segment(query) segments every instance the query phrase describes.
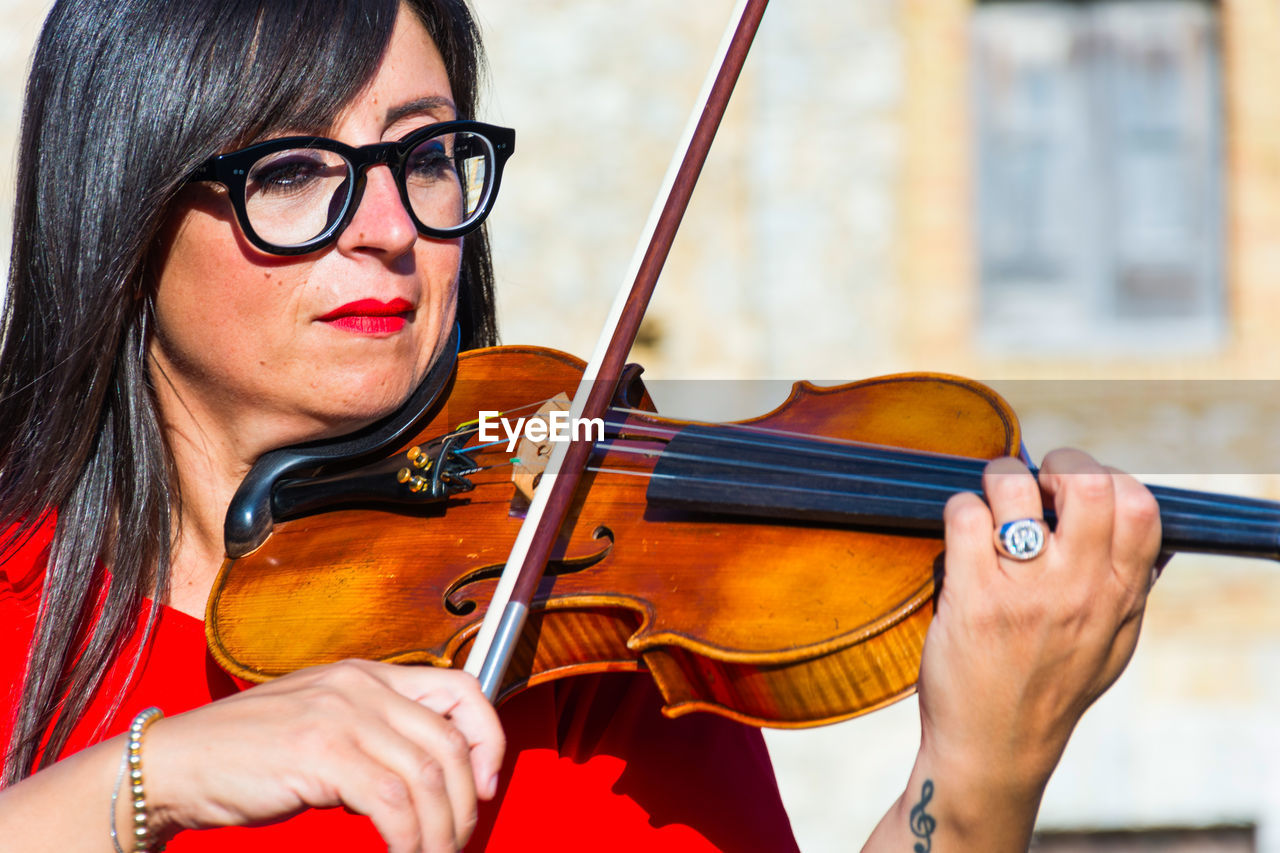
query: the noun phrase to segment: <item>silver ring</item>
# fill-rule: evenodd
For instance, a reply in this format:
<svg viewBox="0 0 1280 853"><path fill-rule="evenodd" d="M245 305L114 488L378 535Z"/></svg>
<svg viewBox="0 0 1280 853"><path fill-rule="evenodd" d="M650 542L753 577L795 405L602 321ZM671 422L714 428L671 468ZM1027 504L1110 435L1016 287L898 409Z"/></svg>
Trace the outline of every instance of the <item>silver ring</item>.
<svg viewBox="0 0 1280 853"><path fill-rule="evenodd" d="M1018 561L1031 561L1041 554L1047 542L1048 528L1043 520L1032 518L1023 518L1004 523L994 532L995 549L1003 556Z"/></svg>

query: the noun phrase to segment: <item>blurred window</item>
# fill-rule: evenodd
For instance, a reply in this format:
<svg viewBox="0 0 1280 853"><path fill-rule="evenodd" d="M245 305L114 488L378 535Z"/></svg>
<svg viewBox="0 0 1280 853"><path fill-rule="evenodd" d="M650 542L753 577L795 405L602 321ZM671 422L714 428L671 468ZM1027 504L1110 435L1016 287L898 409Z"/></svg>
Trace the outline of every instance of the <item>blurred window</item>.
<svg viewBox="0 0 1280 853"><path fill-rule="evenodd" d="M977 5L973 26L977 228L981 294L981 341L995 350L1140 351L1213 347L1221 341L1224 326L1221 101L1216 7L1202 0L1090 0L1086 2L1033 2L994 0Z"/></svg>

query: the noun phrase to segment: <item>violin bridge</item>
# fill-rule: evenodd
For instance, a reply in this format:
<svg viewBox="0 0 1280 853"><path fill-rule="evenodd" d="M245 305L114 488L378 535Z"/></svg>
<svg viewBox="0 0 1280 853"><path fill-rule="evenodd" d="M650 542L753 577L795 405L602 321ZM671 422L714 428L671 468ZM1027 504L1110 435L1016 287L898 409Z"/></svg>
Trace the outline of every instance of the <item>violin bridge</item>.
<svg viewBox="0 0 1280 853"><path fill-rule="evenodd" d="M572 404L567 394L563 391L545 402L530 419L548 423L547 438L540 441L531 440L526 429L517 446L513 467L512 480L516 491L512 508L522 510L527 509L541 476L548 464L552 449L551 435L555 433L550 427L550 414L555 411L568 412Z"/></svg>

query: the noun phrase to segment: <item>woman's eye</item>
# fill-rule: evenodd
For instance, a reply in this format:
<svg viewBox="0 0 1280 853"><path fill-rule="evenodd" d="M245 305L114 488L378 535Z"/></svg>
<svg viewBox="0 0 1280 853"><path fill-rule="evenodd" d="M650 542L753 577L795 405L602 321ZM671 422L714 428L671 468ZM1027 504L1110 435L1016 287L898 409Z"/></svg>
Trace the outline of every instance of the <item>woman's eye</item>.
<svg viewBox="0 0 1280 853"><path fill-rule="evenodd" d="M452 177L454 170L452 159L441 142L432 141L419 146L411 154L405 166L410 179L421 181L428 180L438 180L447 176Z"/></svg>
<svg viewBox="0 0 1280 853"><path fill-rule="evenodd" d="M328 167L320 158L293 155L275 158L255 164L249 175L249 193L289 194L303 191L314 181L325 176Z"/></svg>

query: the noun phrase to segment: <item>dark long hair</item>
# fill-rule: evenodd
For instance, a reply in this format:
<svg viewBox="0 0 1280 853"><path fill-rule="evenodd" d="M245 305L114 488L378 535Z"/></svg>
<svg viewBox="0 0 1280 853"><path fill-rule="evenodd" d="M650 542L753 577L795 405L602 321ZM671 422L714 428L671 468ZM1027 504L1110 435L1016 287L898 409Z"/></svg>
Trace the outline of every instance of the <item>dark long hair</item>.
<svg viewBox="0 0 1280 853"><path fill-rule="evenodd" d="M27 673L0 787L55 761L152 596L148 632L168 589L171 523L179 497L146 366L149 322L147 262L163 220L186 175L205 158L286 128L325 129L376 72L400 7L396 0L59 0L46 21L33 62L22 122L9 287L0 346L0 526L0 548L7 554L52 512L56 523ZM407 0L442 54L461 116L474 117L481 60L479 37L465 0ZM465 346L487 345L496 339L487 239L482 230L465 238L458 310Z"/></svg>

